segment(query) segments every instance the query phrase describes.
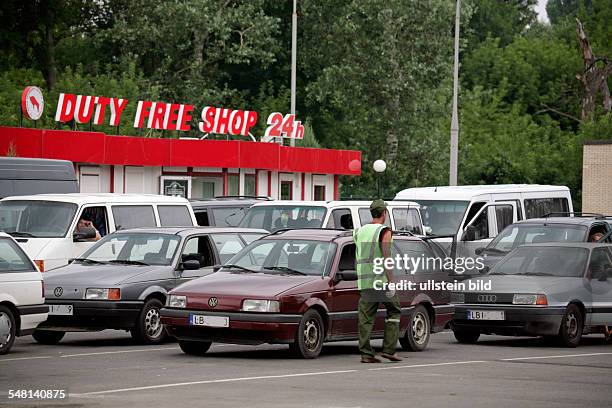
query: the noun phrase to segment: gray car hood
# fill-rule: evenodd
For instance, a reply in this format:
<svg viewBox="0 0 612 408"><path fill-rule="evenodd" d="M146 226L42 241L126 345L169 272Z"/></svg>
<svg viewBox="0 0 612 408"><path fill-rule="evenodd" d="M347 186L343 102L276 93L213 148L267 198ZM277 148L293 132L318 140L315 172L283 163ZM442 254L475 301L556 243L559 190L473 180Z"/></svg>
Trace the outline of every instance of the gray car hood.
<svg viewBox="0 0 612 408"><path fill-rule="evenodd" d="M87 265L78 263L74 263L63 267L43 273L43 278L46 285L52 285L67 284L79 286L86 285L92 285L89 287L105 287L127 283L140 282L157 279L159 279L160 274L168 274L173 268L170 266L165 266L151 265L143 266L112 264L100 265Z"/></svg>

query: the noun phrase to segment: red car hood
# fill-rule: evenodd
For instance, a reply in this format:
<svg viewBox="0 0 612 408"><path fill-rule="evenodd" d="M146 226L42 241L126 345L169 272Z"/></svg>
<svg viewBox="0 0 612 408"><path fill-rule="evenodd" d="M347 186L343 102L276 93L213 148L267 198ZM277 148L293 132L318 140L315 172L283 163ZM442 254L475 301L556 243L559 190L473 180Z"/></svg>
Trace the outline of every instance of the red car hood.
<svg viewBox="0 0 612 408"><path fill-rule="evenodd" d="M212 274L190 281L179 286L172 291L173 294L179 294L195 296L209 295L219 297L225 296L238 297L269 298L273 298L286 291L301 285L322 279L318 276L280 275L279 274L259 273L227 272L217 272Z"/></svg>

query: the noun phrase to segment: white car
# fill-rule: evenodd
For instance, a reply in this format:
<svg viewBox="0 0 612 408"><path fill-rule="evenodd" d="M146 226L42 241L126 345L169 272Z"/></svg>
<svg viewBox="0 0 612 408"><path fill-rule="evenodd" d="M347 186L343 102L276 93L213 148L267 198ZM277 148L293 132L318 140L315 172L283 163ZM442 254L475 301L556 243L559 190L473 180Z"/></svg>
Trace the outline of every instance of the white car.
<svg viewBox="0 0 612 408"><path fill-rule="evenodd" d="M11 235L34 261L41 272L67 265L69 259L75 258L93 246L94 241L117 230L145 227L177 227L182 226L191 227L198 224L187 199L160 195L103 193L97 194L74 193L72 194L45 194L9 197L0 200L0 229ZM81 229L79 225L87 223L91 226Z"/></svg>
<svg viewBox="0 0 612 408"><path fill-rule="evenodd" d="M0 355L8 353L13 345L15 337L31 334L38 325L46 320L48 315L48 307L44 303L44 287L41 273L33 262L12 238L7 234L0 232Z"/></svg>

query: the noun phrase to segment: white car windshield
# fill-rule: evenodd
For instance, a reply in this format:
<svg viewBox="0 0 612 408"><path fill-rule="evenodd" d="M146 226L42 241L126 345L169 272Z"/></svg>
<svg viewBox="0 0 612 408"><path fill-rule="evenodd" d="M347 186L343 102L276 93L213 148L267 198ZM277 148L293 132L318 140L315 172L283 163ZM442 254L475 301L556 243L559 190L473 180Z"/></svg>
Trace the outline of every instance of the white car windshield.
<svg viewBox="0 0 612 408"><path fill-rule="evenodd" d="M116 233L107 236L98 242L81 256L77 261L86 264L113 263L137 265L170 265L181 240L179 235L154 233Z"/></svg>
<svg viewBox="0 0 612 408"><path fill-rule="evenodd" d="M328 272L333 256L336 244L325 241L276 239L257 240L228 261L224 269L251 272L256 272L303 275L313 275L322 276Z"/></svg>
<svg viewBox="0 0 612 408"><path fill-rule="evenodd" d="M44 238L54 238L65 237L72 222L77 209L77 205L72 203L36 200L29 201L23 200L8 200L6 201L0 201L0 229L9 234L15 237Z"/></svg>
<svg viewBox="0 0 612 408"><path fill-rule="evenodd" d="M241 227L256 228L261 228L273 232L278 230L287 228L291 229L314 228L321 228L327 211L325 207L319 206L279 205L252 206L240 224Z"/></svg>

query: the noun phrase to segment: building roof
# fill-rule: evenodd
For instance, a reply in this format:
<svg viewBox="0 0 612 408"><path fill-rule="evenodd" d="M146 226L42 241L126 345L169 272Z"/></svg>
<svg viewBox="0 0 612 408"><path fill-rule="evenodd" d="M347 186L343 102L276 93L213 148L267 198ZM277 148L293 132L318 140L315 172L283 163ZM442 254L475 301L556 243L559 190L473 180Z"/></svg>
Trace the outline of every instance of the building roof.
<svg viewBox="0 0 612 408"><path fill-rule="evenodd" d="M544 191L548 192L552 191L569 192L569 188L565 186L542 185L534 184L502 184L498 185L477 185L455 186L444 186L426 187L408 188L397 193L395 200L470 200L472 197L484 194L499 194L513 192L539 192Z"/></svg>
<svg viewBox="0 0 612 408"><path fill-rule="evenodd" d="M19 157L61 159L79 163L112 165L187 167L250 168L276 171L344 175L361 175L361 152L353 150L339 150L282 146L276 143L268 143L247 141L193 140L162 138L151 138L107 135L100 132L72 131L6 127L0 127L0 152L14 150Z"/></svg>

